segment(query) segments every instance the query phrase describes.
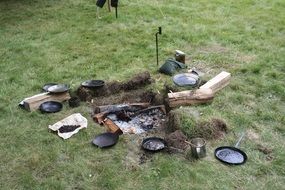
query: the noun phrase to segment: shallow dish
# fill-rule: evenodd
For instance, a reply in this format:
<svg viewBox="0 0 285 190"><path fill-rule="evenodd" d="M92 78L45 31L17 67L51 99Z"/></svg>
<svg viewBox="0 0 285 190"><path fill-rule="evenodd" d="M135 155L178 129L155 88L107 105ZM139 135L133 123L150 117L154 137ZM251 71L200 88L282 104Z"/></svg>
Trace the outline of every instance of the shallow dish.
<svg viewBox="0 0 285 190"><path fill-rule="evenodd" d="M60 102L52 101L48 101L43 103L42 103L39 108L42 113L55 113L61 111L62 107L63 107L61 103Z"/></svg>
<svg viewBox="0 0 285 190"><path fill-rule="evenodd" d="M47 90L49 91L47 92L54 93L62 93L68 91L69 89L68 85L64 84L58 84L56 85L50 86Z"/></svg>
<svg viewBox="0 0 285 190"><path fill-rule="evenodd" d="M48 88L52 86L57 85L57 83L46 83L42 88L43 91L48 92Z"/></svg>

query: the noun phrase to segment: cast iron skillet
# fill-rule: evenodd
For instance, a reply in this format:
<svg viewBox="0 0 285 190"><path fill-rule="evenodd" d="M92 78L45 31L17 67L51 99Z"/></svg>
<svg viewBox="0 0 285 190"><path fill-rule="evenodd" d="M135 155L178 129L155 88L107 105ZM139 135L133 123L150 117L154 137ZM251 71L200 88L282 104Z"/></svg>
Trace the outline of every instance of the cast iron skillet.
<svg viewBox="0 0 285 190"><path fill-rule="evenodd" d="M95 137L95 139L91 142L95 145L101 148L105 148L110 147L114 145L118 142L119 136L119 135L115 133L105 132L107 133L103 133Z"/></svg>
<svg viewBox="0 0 285 190"><path fill-rule="evenodd" d="M164 149L166 147L166 143L162 138L156 137L151 137L144 139L142 143L142 148L145 150L153 152L157 152Z"/></svg>
<svg viewBox="0 0 285 190"><path fill-rule="evenodd" d="M52 101L48 101L43 103L42 103L39 108L42 113L52 113L59 112L62 108L63 107L61 103L60 102Z"/></svg>
<svg viewBox="0 0 285 190"><path fill-rule="evenodd" d="M82 84L83 87L92 88L100 87L104 86L105 82L102 80L89 80L82 82L81 86Z"/></svg>
<svg viewBox="0 0 285 190"><path fill-rule="evenodd" d="M241 150L237 148L239 146L240 142L242 139L244 135L244 132L236 144L235 147L226 146L218 147L215 151L215 157L220 161L226 164L235 165L239 165L244 164L247 160L247 155Z"/></svg>

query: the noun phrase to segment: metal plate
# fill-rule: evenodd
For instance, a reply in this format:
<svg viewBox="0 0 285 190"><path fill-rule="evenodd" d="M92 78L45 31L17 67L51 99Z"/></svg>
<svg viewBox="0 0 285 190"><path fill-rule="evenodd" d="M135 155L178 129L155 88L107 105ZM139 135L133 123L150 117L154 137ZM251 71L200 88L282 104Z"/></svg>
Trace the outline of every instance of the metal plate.
<svg viewBox="0 0 285 190"><path fill-rule="evenodd" d="M52 101L48 101L43 103L42 103L39 108L42 113L53 113L61 111L62 107L63 107L61 103L60 102Z"/></svg>
<svg viewBox="0 0 285 190"><path fill-rule="evenodd" d="M118 134L107 132L108 133L103 133L95 137L95 139L91 142L95 145L101 148L103 148L110 147L114 145L118 142L119 136Z"/></svg>
<svg viewBox="0 0 285 190"><path fill-rule="evenodd" d="M182 87L183 86L190 86L194 87L198 85L199 81L199 76L193 73L181 73L183 74L178 74L173 77L173 82L177 85Z"/></svg>
<svg viewBox="0 0 285 190"><path fill-rule="evenodd" d="M105 85L105 82L102 80L88 80L86 81L85 81L81 84L83 87L92 88L101 87Z"/></svg>
<svg viewBox="0 0 285 190"><path fill-rule="evenodd" d="M143 140L142 144L142 148L146 150L154 152L162 150L166 147L166 143L162 138L154 137L149 137L151 138L147 138Z"/></svg>
<svg viewBox="0 0 285 190"><path fill-rule="evenodd" d="M64 84L56 84L58 85L54 85L50 87L46 90L48 90L48 92L53 93L62 93L68 91L69 89L68 85Z"/></svg>
<svg viewBox="0 0 285 190"><path fill-rule="evenodd" d="M43 91L48 92L48 88L52 86L57 85L57 83L48 83L46 84L42 87L42 89Z"/></svg>
<svg viewBox="0 0 285 190"><path fill-rule="evenodd" d="M247 160L247 156L244 152L237 148L228 146L222 146L224 147L220 147L215 150L215 157L222 162L227 164L234 165L239 165L244 164Z"/></svg>

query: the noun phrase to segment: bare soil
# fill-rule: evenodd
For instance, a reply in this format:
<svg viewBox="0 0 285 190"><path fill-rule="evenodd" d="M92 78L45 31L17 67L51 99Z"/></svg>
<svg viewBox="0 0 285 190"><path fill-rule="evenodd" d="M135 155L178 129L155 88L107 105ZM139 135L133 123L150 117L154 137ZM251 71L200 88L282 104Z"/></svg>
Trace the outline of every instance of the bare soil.
<svg viewBox="0 0 285 190"><path fill-rule="evenodd" d="M165 141L166 141L168 146L170 147L174 147L174 148L182 150L186 150L188 146L188 144L184 141L187 141L187 137L185 136L181 130L176 130L176 131L167 135L166 136Z"/></svg>
<svg viewBox="0 0 285 190"><path fill-rule="evenodd" d="M95 97L104 97L116 94L121 92L125 92L133 90L139 89L149 84L152 82L151 77L149 72L144 72L136 75L134 77L127 81L123 82L114 81L106 83L103 87L93 88L88 88L81 86L77 89L77 94L82 101L90 101Z"/></svg>

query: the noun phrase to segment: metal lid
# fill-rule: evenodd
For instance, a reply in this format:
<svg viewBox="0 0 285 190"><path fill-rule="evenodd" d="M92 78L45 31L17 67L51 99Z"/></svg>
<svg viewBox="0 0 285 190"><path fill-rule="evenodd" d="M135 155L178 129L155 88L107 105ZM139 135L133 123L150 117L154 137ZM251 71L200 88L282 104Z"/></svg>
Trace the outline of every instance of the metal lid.
<svg viewBox="0 0 285 190"><path fill-rule="evenodd" d="M190 86L194 87L198 85L199 81L199 76L197 74L193 73L181 73L183 74L178 74L173 77L173 82L177 85L182 87L185 86Z"/></svg>

